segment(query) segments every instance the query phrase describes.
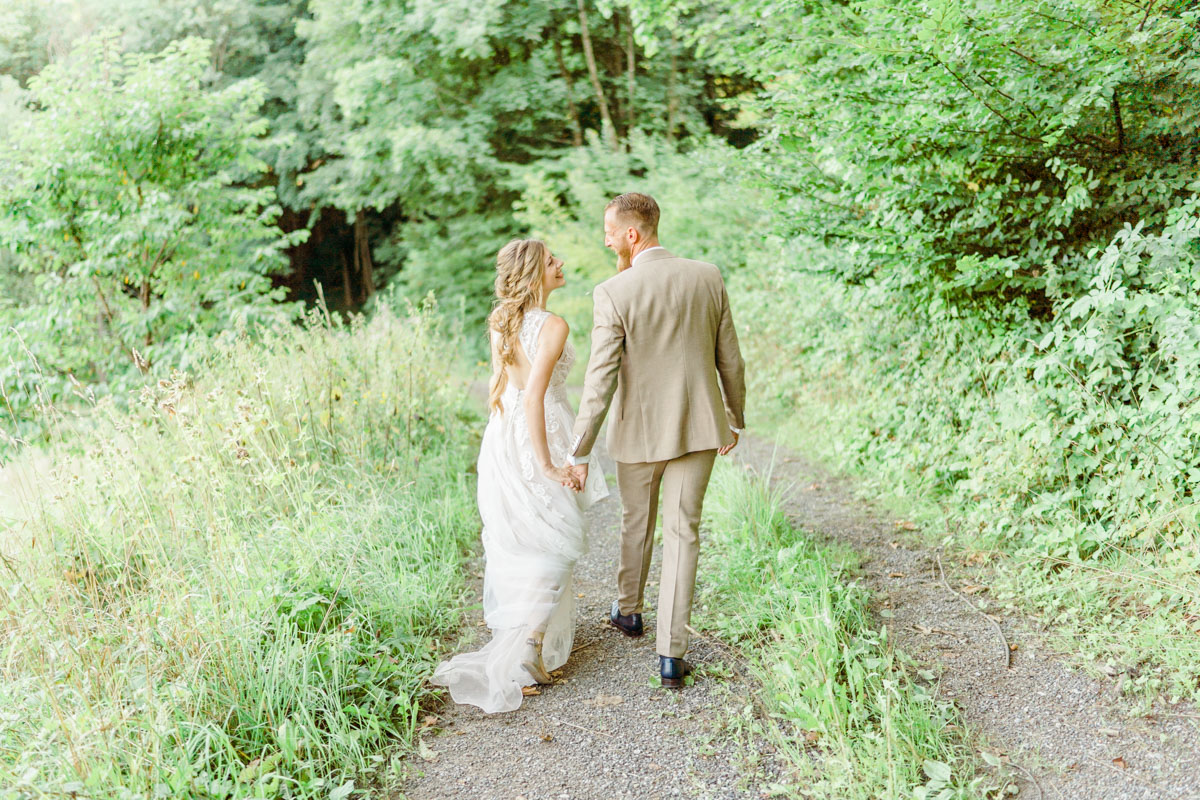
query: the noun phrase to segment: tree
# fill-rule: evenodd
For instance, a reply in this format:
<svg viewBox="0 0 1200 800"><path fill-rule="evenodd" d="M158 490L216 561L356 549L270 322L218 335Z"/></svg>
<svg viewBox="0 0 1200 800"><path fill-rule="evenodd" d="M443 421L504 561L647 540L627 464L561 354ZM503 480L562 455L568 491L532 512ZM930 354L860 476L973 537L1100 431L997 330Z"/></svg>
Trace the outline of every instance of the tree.
<svg viewBox="0 0 1200 800"><path fill-rule="evenodd" d="M284 235L274 224L280 211L272 188L252 186L267 166L253 154L266 127L258 112L265 91L259 82L247 81L216 89L209 85L211 43L187 38L155 54L123 54L115 32L85 40L67 59L48 66L30 82L28 114L8 129L0 158L4 171L0 185L0 242L18 254L17 268L35 277L38 303L15 314L15 327L54 385L50 394L65 392L68 376L99 382L120 378L134 366L147 370L160 356L185 366L189 340L290 312L275 305L282 292L272 289L270 276L285 264L281 250L304 235Z"/></svg>
<svg viewBox="0 0 1200 800"><path fill-rule="evenodd" d="M842 271L848 280L880 279L921 305L976 309L992 314L1045 317L1057 298L1086 292L1092 276L1089 253L1124 227L1143 221L1148 231L1159 231L1192 191L1200 155L1200 54L1193 45L1200 12L1190 1L1115 3L1103 0L921 2L810 0L785 5L764 18L756 1L734 3L724 24L697 34L728 61L727 69L746 69L762 79L765 90L750 110L770 121L758 161L764 180L778 187L789 229L842 242L852 257Z"/></svg>

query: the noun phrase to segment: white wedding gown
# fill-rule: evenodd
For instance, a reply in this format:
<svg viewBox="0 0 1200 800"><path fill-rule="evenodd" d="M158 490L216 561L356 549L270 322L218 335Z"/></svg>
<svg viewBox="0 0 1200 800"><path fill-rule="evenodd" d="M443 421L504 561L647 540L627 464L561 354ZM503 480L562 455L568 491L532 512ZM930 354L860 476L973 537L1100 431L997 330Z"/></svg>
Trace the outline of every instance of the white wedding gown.
<svg viewBox="0 0 1200 800"><path fill-rule="evenodd" d="M448 687L455 702L475 705L489 713L516 710L522 702L522 687L536 683L522 665L530 632L544 628L543 661L548 672L565 664L571 651L574 632L575 595L572 586L572 569L586 548L586 508L609 494L600 469L591 470L584 490L578 494L543 475L537 466L523 407L523 393L510 381L502 396L502 412L493 412L485 430L478 460L478 505L483 524L482 537L486 561L483 593L485 621L493 639L479 651L460 654L438 666L430 682ZM553 464L565 464L575 419L566 395L565 381L576 355L568 340L552 372L544 403L547 441ZM518 338L530 363L535 359L540 331L549 313L536 308L526 312Z"/></svg>

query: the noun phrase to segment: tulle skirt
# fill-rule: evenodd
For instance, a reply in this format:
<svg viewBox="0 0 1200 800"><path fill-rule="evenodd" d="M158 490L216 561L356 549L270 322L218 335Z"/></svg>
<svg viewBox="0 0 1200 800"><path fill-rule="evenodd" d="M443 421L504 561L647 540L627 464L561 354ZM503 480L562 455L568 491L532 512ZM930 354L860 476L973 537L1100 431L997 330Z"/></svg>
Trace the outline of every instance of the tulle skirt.
<svg viewBox="0 0 1200 800"><path fill-rule="evenodd" d="M572 586L572 568L586 549L586 508L609 494L600 469L591 470L585 489L578 494L543 476L536 464L519 392L510 386L502 398L503 413L493 412L485 430L478 461L478 499L485 559L483 600L485 620L493 635L489 643L477 651L460 654L438 666L431 680L433 684L448 687L454 702L474 704L489 713L516 710L522 702L522 687L536 682L522 665L530 636L543 634L542 658L548 671L565 665L573 645L575 596ZM551 387L545 402L547 439L553 463L560 465L566 460L574 418L562 387Z"/></svg>

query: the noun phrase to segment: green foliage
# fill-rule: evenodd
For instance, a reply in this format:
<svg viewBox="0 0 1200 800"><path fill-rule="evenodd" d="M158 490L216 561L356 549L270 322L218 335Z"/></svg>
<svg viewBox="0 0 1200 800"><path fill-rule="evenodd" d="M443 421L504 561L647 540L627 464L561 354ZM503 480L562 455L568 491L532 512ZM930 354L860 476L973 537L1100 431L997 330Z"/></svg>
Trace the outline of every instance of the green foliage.
<svg viewBox="0 0 1200 800"><path fill-rule="evenodd" d="M279 212L272 189L248 185L265 168L252 151L265 126L257 114L263 89L251 81L215 91L206 85L210 45L202 40L186 39L153 56L121 53L114 34L87 40L68 60L51 65L31 81L28 101L32 110L9 129L3 144L4 181L0 182L1 241L18 254L17 269L31 276L30 303L1 311L8 333L0 367L8 403L19 420L34 403L59 401L79 382L119 389L136 380L135 364L144 371L161 360L186 369L196 339L292 314L295 309L277 304L281 292L272 288L270 276L284 265L281 249L299 237L283 235L273 223ZM29 370L30 356L40 364L40 373Z"/></svg>
<svg viewBox="0 0 1200 800"><path fill-rule="evenodd" d="M0 649L0 782L9 791L114 798L165 796L204 798L329 797L334 787L393 784L397 776L384 750L411 739L440 643L457 628L462 558L479 532L469 468L478 421L445 371L455 355L430 313L399 317L382 311L367 323L310 316L306 327L281 326L258 342L226 335L194 376L180 372L143 392L139 405L126 413L105 400L48 452L46 468L30 467L43 496L23 512L23 534L0 538L5 636Z"/></svg>
<svg viewBox="0 0 1200 800"><path fill-rule="evenodd" d="M999 320L1047 316L1055 299L1088 292L1090 249L1105 245L1123 226L1141 223L1157 232L1195 188L1200 102L1200 52L1193 47L1199 12L1190 1L1124 5L1098 0L924 2L920 0L864 0L848 3L826 0L782 4L763 17L759 0L735 3L734 21L714 31L730 64L759 77L766 86L753 111L770 119L758 166L783 201L782 226L841 245L850 257L833 265L841 276L858 281L873 275L914 304L987 313Z"/></svg>
<svg viewBox="0 0 1200 800"><path fill-rule="evenodd" d="M793 527L785 515L782 498L768 489L764 480L719 463L707 507L712 551L704 560L707 574L701 584L706 611L703 623L743 650L763 687L762 698L768 714L767 733L785 757L792 774L779 793L791 796L868 800L909 797L925 800L983 797L983 780L974 777L979 765L947 726L957 720L952 701L942 700L910 676L903 657L890 649L886 628L875 630L868 610L868 592L851 577L855 566L849 553L826 551Z"/></svg>
<svg viewBox="0 0 1200 800"><path fill-rule="evenodd" d="M303 178L302 198L315 205L331 205L353 216L365 208L388 214L390 233L375 253L408 297L419 298L435 286L441 299L459 301L474 319L481 320L489 302L494 252L523 230L511 213L522 189L521 167L572 148L600 129L599 101L587 76L577 4L572 0L538 3L503 1L433 5L392 0L357 0L353 3L316 1L311 4L312 18L297 25L307 47L300 101L301 115L318 122L325 159ZM717 98L709 98L708 64L679 47L650 56L634 44L634 72L628 74L628 11L617 3L595 9L588 3L589 35L598 63L598 78L621 138L629 147L640 133L702 134L711 128L705 116L720 120L729 115ZM622 152L611 154L618 164L626 158ZM630 79L634 84L632 104L628 96Z"/></svg>
<svg viewBox="0 0 1200 800"><path fill-rule="evenodd" d="M1075 635L1070 647L1080 659L1110 659L1179 696L1195 696L1200 655L1194 644L1200 523L1193 495L1200 447L1200 358L1196 352L1200 290L1193 252L1199 222L1193 207L1156 235L1129 228L1086 264L1094 274L1088 295L1058 301L1051 326L1001 332L972 321L903 312L883 288L846 286L831 278L787 270L747 274L734 286L733 301L757 322L757 336L747 338L748 373L767 417L793 440L845 468L866 472L879 496L941 509L928 514L946 520L961 548L1010 556L1001 563L1012 599L1037 609Z"/></svg>

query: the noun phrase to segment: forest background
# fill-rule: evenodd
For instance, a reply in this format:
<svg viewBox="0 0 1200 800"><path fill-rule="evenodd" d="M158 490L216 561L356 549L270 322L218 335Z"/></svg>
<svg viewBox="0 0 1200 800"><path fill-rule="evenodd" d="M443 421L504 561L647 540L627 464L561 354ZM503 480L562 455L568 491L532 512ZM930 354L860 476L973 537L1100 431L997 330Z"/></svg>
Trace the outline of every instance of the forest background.
<svg viewBox="0 0 1200 800"><path fill-rule="evenodd" d="M611 195L638 188L660 199L665 245L723 267L752 369L751 422L864 479L870 490L948 532L947 543L1005 565L1007 599L1055 627L1082 660L1108 660L1134 696L1200 697L1200 519L1193 493L1200 476L1200 38L1200 11L1184 0L783 0L642 0L517 2L513 0L246 0L13 0L0 11L0 453L7 458L49 446L88 454L88 430L107 430L118 475L124 448L190 386L188 374L224 367L230 396L288 368L229 361L255 340L324 365L291 421L313 464L357 453L386 475L397 445L440 453L442 439L459 442L442 478L469 452L470 411L444 394L436 368L462 357L478 371L495 251L512 236L540 235L567 261L570 289L556 304L583 345L591 311L586 291L613 269L600 237L600 210ZM248 443L281 420L242 407L211 442L213 462L231 469L255 454ZM103 580L79 558L129 562L129 542L90 537L54 552L93 593ZM346 497L344 484L299 487L279 512L323 492ZM343 397L367 432L336 432ZM270 458L296 466L295 447L274 441ZM298 341L320 323L345 336ZM119 436L100 419L125 419ZM410 339L381 333L410 326Z"/></svg>

